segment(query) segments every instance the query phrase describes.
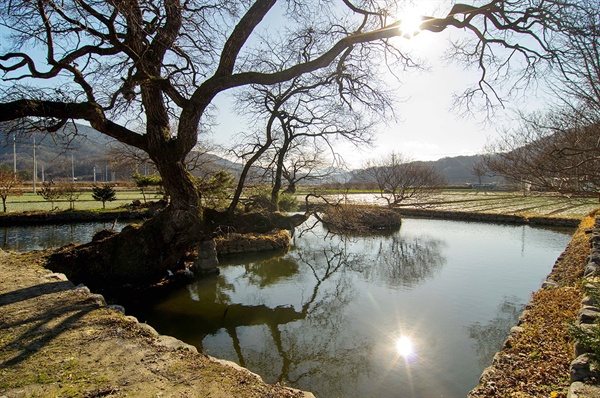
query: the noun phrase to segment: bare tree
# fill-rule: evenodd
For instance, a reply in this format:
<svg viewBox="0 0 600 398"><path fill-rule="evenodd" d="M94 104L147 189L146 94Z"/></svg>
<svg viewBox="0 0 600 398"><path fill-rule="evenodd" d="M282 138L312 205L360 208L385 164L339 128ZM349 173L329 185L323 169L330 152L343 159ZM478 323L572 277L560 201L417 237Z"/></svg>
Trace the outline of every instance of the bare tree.
<svg viewBox="0 0 600 398"><path fill-rule="evenodd" d="M74 211L75 207L75 203L78 199L81 194L80 189L74 181L70 181L60 183L59 191L61 192L61 196L65 198L69 203L69 209Z"/></svg>
<svg viewBox="0 0 600 398"><path fill-rule="evenodd" d="M157 169L155 164L146 152L137 148L118 142L109 148L107 157L113 169L125 175L129 176L136 173L146 175L157 173ZM218 169L209 155L210 151L215 150L215 146L204 142L199 142L189 153L186 158L185 163L186 167L194 176L204 178L215 173Z"/></svg>
<svg viewBox="0 0 600 398"><path fill-rule="evenodd" d="M256 165L262 163L261 167L271 175L272 186L271 193L271 210L278 211L279 195L283 188L284 172L290 177L299 176L291 169L286 170L286 165L292 154L301 155L310 148L327 148L335 160L339 155L334 148L335 140L343 140L358 146L370 145L374 122L369 120L367 109L379 114L391 109L392 100L381 84L374 81L363 85L354 83L355 87L345 101L335 93L339 89L336 70L327 69L324 76L313 74L292 79L291 81L270 87L264 86L253 86L239 101L245 105L246 112L256 118L263 118L266 122L263 145L250 144L252 148L258 148L254 153L261 156L253 158ZM350 99L357 101L362 105L360 113L347 104ZM304 169L308 165L304 156ZM294 165L298 168L302 164L298 162ZM346 77L349 83L353 77Z"/></svg>
<svg viewBox="0 0 600 398"><path fill-rule="evenodd" d="M471 174L477 179L477 189L482 189L482 181L483 177L489 176L490 170L485 161L485 157L482 157L475 162L471 170Z"/></svg>
<svg viewBox="0 0 600 398"><path fill-rule="evenodd" d="M55 203L63 194L62 186L56 184L51 180L49 181L42 182L42 186L37 193L39 195L45 200L51 203L51 212L59 208L55 207Z"/></svg>
<svg viewBox="0 0 600 398"><path fill-rule="evenodd" d="M307 182L325 179L333 174L337 163L335 159L332 161L328 161L323 153L323 151L316 146L312 148L303 148L296 150L294 149L290 151L286 162L283 166L282 175L287 182L287 186L283 193L295 194L298 184L304 181Z"/></svg>
<svg viewBox="0 0 600 398"><path fill-rule="evenodd" d="M404 35L401 20L392 20L394 2L363 1L358 5L346 0L340 4L331 2L289 1L283 26L270 27L268 40L260 40L258 27L275 5L277 0L259 0L248 2L189 0L167 0L159 3L143 0L97 2L90 0L52 1L4 0L0 9L0 23L7 31L5 37L8 43L0 57L0 68L4 73L0 109L0 122L19 120L23 127L41 128L53 133L70 120L85 120L95 129L124 143L145 151L156 165L171 201L166 209L138 228L132 228L73 254L70 261L80 260L89 267L78 267L72 276L100 283L143 283L154 281L181 265L180 256L191 245L210 238L216 222L205 220L199 193L184 161L197 142L199 132L212 100L221 92L248 85L275 85L331 66L335 68L339 95L350 105L356 104L351 96L358 82L374 73L369 67L384 61L410 67L410 60L390 39ZM420 29L438 33L449 27L463 29L475 35L472 48L460 47L459 55L477 64L483 70L478 87L468 92L466 98L482 93L494 96L493 83L520 63L525 66L523 77L534 77L541 60L556 60L559 54L552 41L557 33L578 34L580 2L545 1L535 6L524 0L510 2L493 0L480 6L455 4L446 16L424 18ZM288 67L278 69L279 62L265 62L259 55L272 50L282 58L294 56ZM134 130L142 122L145 127L142 134ZM523 37L529 38L530 46L521 45ZM172 119L178 119L177 128L172 130ZM494 52L498 47L508 51ZM285 43L284 49L275 43Z"/></svg>
<svg viewBox="0 0 600 398"><path fill-rule="evenodd" d="M23 193L17 189L17 186L21 181L18 175L19 174L15 174L13 169L7 165L2 165L0 168L0 197L2 200L3 212L7 213L7 207L6 202L8 197L12 195L15 196L20 195Z"/></svg>
<svg viewBox="0 0 600 398"><path fill-rule="evenodd" d="M411 161L400 154L392 152L387 156L378 160L371 160L365 163L362 169L356 173L358 180L367 183L374 183L379 193L379 197L387 201L389 207L393 207L408 199L419 200L430 194L433 189L438 188L445 184L444 178L433 166L418 162Z"/></svg>
<svg viewBox="0 0 600 398"><path fill-rule="evenodd" d="M126 175L130 175L136 173L147 175L156 173L156 167L145 151L119 142L118 142L108 148L107 159L113 169Z"/></svg>
<svg viewBox="0 0 600 398"><path fill-rule="evenodd" d="M490 148L490 153L485 159L490 170L529 189L556 192L568 195L576 195L596 193L600 190L600 121L589 125L589 119L579 119L580 112L568 110L551 112L543 115L531 116L523 120L519 128L508 131L494 144Z"/></svg>
<svg viewBox="0 0 600 398"><path fill-rule="evenodd" d="M542 113L521 116L521 123L517 128L506 131L489 149L490 154L486 158L486 162L491 170L529 189L556 192L568 195L578 195L596 193L600 190L600 174L598 170L600 155L600 28L598 21L600 10L596 2L582 1L576 16L580 21L572 37L561 37L559 41L562 47L560 69L550 76L550 87L554 88L559 105Z"/></svg>

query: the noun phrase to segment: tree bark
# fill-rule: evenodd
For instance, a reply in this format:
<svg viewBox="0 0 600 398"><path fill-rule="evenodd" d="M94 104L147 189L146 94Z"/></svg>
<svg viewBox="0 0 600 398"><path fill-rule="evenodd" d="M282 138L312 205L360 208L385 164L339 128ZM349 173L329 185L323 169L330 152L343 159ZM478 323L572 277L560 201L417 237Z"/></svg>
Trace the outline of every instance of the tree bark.
<svg viewBox="0 0 600 398"><path fill-rule="evenodd" d="M168 147L166 140L161 140L152 145L155 150L150 154L162 177L165 190L170 199L170 203L154 217L139 226L125 228L121 233L77 247L68 248L52 255L50 267L64 272L76 282L82 282L91 287L138 285L148 285L183 267L183 254L197 243L212 238L210 228L204 224L200 203L200 196L193 179L183 163Z"/></svg>

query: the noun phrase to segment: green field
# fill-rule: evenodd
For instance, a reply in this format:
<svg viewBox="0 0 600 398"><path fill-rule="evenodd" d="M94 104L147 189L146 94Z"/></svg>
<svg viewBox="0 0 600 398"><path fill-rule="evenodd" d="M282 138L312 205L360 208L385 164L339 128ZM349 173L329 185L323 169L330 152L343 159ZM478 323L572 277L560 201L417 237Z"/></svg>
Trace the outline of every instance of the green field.
<svg viewBox="0 0 600 398"><path fill-rule="evenodd" d="M420 201L406 200L400 207L450 211L511 214L529 217L540 216L581 219L590 212L600 207L600 203L597 198L588 197L578 198L568 198L563 196L548 194L529 194L525 196L519 192L489 191L455 190L444 190L429 195ZM39 211L51 211L51 203L46 201L40 196L30 192L19 196L10 196L7 201L8 212ZM385 201L377 198L376 193L367 193L363 191L359 193L339 194L331 193L324 195L331 201L341 200L350 204L367 204L386 205ZM117 200L105 203L108 210L130 204L136 199L143 200L140 190L119 190L117 194ZM81 193L75 204L75 209L81 210L102 209L102 203L92 199L91 192L87 191ZM68 200L61 199L53 204L60 210L70 209ZM146 195L147 200L157 200L162 198L162 194L155 192ZM304 193L297 196L299 203L304 203ZM317 199L310 200L317 203Z"/></svg>
<svg viewBox="0 0 600 398"><path fill-rule="evenodd" d="M39 195L30 192L19 196L9 196L7 200L7 212L37 211L50 211L52 206L50 202L45 200ZM112 209L131 204L133 200L140 199L143 203L143 196L139 190L125 190L116 192L117 200L110 202L106 202L106 209ZM90 191L86 191L81 193L75 203L75 209L80 210L102 209L102 203L93 199ZM54 208L58 207L58 210L69 210L69 201L63 199L54 202ZM164 195L154 192L145 195L148 201L160 199Z"/></svg>

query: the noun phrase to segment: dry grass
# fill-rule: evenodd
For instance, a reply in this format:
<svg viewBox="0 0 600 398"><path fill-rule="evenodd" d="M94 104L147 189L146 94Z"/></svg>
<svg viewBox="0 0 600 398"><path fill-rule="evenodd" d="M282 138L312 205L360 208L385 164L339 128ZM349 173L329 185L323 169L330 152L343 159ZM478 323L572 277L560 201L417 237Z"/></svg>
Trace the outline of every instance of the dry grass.
<svg viewBox="0 0 600 398"><path fill-rule="evenodd" d="M401 224L401 218L399 213L389 209L377 207L367 207L339 205L335 206L327 206L322 216L322 221L328 230L337 233L342 233L353 232L357 233L380 230L391 230L399 228Z"/></svg>

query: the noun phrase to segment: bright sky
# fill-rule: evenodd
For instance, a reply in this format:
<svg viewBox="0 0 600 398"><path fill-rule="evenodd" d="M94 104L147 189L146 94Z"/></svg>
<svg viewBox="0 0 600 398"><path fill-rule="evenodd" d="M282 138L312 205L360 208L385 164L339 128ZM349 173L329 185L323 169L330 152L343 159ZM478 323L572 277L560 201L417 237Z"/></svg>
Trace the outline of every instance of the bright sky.
<svg viewBox="0 0 600 398"><path fill-rule="evenodd" d="M450 111L452 104L452 95L463 91L467 85L475 83L479 77L479 71L475 68L466 71L462 65L449 65L441 60L450 36L455 37L461 33L455 29L448 29L442 33L424 32L410 39L398 39L403 46L409 46L416 56L428 63L430 70L426 72L399 73L403 84L397 91L400 100L396 108L400 121L396 123L382 123L378 130L375 146L359 152L352 146L340 145L337 149L344 157L350 167L360 167L365 160L379 157L393 151L399 152L415 160L433 160L449 156L480 154L487 142L497 135L497 129L507 126L513 110L518 108L531 110L542 108L544 101L538 100L538 94L532 91L527 98L521 98L518 103L507 103L507 109L494 115L493 123L485 123L485 115L464 118ZM235 135L245 129L244 120L234 113L235 102L230 93L222 93L216 98L215 103L219 109L216 120L217 124L211 137L217 143L230 147L236 140ZM444 16L451 7L451 2L440 0L421 0L416 2L413 12L421 15ZM275 25L284 23L280 13L274 8L261 25ZM390 78L390 86L397 84ZM6 49L0 44L1 50Z"/></svg>
<svg viewBox="0 0 600 398"><path fill-rule="evenodd" d="M359 151L350 146L339 146L338 149L351 167L359 167L363 161L384 155L393 150L416 160L434 160L444 157L481 153L488 141L498 134L497 129L507 126L514 115L513 110L526 108L533 111L543 105L538 101L536 93L532 92L528 98L521 98L518 103L506 103L507 108L496 112L491 123L485 120L485 113L466 118L459 115L457 111L451 112L453 101L453 94L462 92L467 86L476 83L480 77L478 69L466 70L464 65L450 65L441 59L450 38L462 34L455 29L448 29L442 33L424 32L410 39L399 39L430 66L429 71L404 73L399 73L403 84L397 92L399 98L404 100L395 107L400 120L398 123L382 124L378 130L375 147ZM220 111L217 118L218 125L212 138L219 143L226 145L236 142L231 133L241 131L245 127L239 124L239 119L232 112L232 101L225 92L215 99ZM417 1L417 12L423 15L444 16L452 6L447 2L434 0ZM396 84L390 79L390 85Z"/></svg>

